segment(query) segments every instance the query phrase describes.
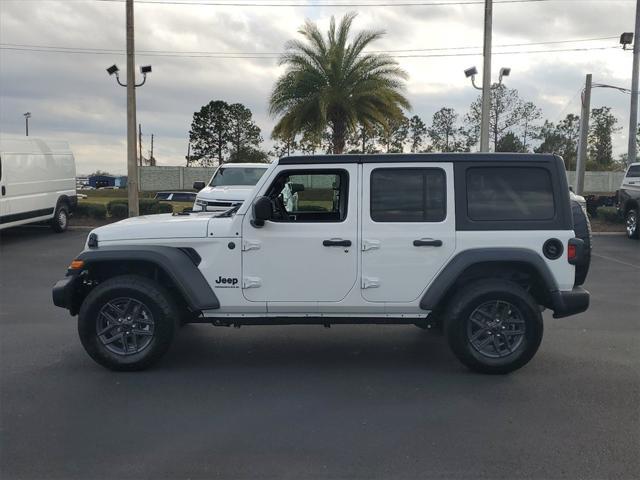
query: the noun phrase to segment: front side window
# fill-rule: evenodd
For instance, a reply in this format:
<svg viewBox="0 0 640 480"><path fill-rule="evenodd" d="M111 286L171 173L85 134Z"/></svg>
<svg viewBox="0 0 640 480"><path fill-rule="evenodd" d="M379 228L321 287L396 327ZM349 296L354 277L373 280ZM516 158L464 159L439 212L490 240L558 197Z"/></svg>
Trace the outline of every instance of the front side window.
<svg viewBox="0 0 640 480"><path fill-rule="evenodd" d="M555 213L555 208L552 183L550 174L546 169L533 167L476 167L468 169L466 173L467 193L467 211L469 219L477 221L496 221L507 220L511 221L546 220L554 219Z"/></svg>
<svg viewBox="0 0 640 480"><path fill-rule="evenodd" d="M342 222L346 217L347 210L348 176L347 171L339 170L317 170L313 171L297 171L283 172L276 178L268 191L267 197L271 198L274 212L273 220L287 222Z"/></svg>
<svg viewBox="0 0 640 480"><path fill-rule="evenodd" d="M640 177L640 165L633 165L635 166L630 166L626 175L626 177L631 178L633 178Z"/></svg>
<svg viewBox="0 0 640 480"><path fill-rule="evenodd" d="M268 168L254 167L239 168L237 167L220 167L210 182L209 186L213 187L224 186L254 186L260 179L267 169Z"/></svg>
<svg viewBox="0 0 640 480"><path fill-rule="evenodd" d="M382 168L374 170L371 174L370 215L373 222L439 222L444 220L446 216L446 182L444 170L436 168Z"/></svg>

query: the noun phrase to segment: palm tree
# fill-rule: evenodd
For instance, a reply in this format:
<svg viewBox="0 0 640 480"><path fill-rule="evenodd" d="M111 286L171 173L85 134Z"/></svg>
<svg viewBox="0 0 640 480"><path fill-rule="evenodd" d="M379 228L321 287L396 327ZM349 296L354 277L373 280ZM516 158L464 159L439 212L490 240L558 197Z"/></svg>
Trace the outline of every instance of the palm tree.
<svg viewBox="0 0 640 480"><path fill-rule="evenodd" d="M315 23L308 21L299 31L305 41L292 40L286 43L286 51L280 59L280 65L286 65L288 70L277 80L270 98L270 115L281 117L273 130L276 136L291 137L304 132L321 133L329 127L331 132L333 153L343 153L347 135L355 129L358 124L366 126L378 125L386 126L389 120L402 116L402 109L410 109L410 103L403 94L406 74L390 56L382 54L363 53L364 49L383 35L383 31L365 31L358 33L349 44L350 29L356 13L345 14L337 27L333 16L325 39Z"/></svg>

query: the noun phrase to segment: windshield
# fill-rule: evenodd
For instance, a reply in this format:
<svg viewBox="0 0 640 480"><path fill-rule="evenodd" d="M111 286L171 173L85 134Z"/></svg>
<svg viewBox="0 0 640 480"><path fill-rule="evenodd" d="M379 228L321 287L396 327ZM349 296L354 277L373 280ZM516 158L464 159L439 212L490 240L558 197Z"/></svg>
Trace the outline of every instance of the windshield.
<svg viewBox="0 0 640 480"><path fill-rule="evenodd" d="M255 185L267 169L266 168L256 167L236 168L238 167L228 168L220 167L210 182L209 186L213 187L222 186L251 185Z"/></svg>

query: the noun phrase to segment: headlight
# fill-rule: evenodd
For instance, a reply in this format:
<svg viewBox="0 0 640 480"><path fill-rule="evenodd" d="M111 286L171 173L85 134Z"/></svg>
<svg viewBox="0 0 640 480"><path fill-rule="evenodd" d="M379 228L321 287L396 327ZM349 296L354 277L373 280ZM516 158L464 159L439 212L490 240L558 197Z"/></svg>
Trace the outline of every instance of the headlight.
<svg viewBox="0 0 640 480"><path fill-rule="evenodd" d="M203 200L196 199L196 205L203 207L206 207L207 205L207 201Z"/></svg>

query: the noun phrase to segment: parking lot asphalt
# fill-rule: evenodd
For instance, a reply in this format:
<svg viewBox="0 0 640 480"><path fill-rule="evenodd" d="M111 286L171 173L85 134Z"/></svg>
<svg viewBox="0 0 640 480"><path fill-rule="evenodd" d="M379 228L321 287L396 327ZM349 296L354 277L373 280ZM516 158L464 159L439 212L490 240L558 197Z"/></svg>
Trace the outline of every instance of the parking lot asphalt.
<svg viewBox="0 0 640 480"><path fill-rule="evenodd" d="M153 371L115 374L95 364L84 352L76 334L76 318L51 304L51 287L64 273L68 263L81 249L87 231L71 231L57 235L35 227L7 230L0 238L0 475L1 479L179 479L183 478L348 479L521 479L629 479L640 477L640 243L618 236L595 236L595 253L586 287L592 292L590 309L582 315L556 320L545 311L545 337L536 358L524 368L508 376L486 376L470 373L456 361L440 337L411 326L335 326L330 329L312 326L221 328L195 324L182 328L171 351Z"/></svg>

